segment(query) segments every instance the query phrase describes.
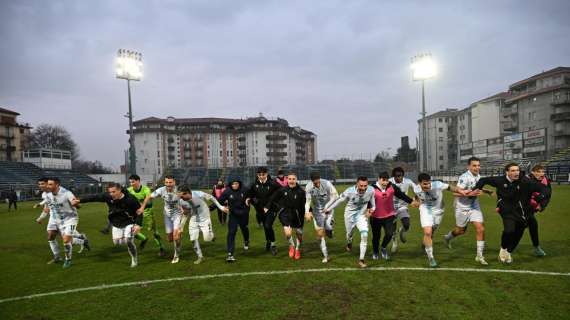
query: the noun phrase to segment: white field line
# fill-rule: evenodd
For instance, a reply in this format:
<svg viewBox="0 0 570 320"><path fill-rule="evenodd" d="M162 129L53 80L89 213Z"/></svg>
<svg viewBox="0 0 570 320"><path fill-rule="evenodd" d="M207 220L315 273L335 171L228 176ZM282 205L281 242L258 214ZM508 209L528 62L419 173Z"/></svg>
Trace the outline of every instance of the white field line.
<svg viewBox="0 0 570 320"><path fill-rule="evenodd" d="M62 295L79 292L101 290L124 287L146 285L158 283L179 281L198 280L217 278L256 276L277 275L304 273L335 272L360 271L358 272L378 271L413 271L436 272L448 271L455 272L490 273L523 274L551 276L570 277L570 273L536 271L526 270L488 269L462 268L433 268L411 267L371 267L366 269L356 268L331 268L309 269L289 270L261 271L237 273L208 274L202 275L178 277L161 279L137 281L112 284L106 284L95 286L35 294L24 296L0 299L0 304L3 303L39 298L49 296Z"/></svg>

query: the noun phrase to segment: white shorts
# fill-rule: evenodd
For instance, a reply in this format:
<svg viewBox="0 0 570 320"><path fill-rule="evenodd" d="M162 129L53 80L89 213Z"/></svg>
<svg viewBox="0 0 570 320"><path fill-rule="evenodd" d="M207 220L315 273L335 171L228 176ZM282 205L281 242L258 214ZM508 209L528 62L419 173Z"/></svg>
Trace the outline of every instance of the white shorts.
<svg viewBox="0 0 570 320"><path fill-rule="evenodd" d="M363 214L356 214L358 215L346 216L345 214L345 224L347 235L347 239L351 239L352 237L352 232L355 227L362 233L363 232L368 232L368 218Z"/></svg>
<svg viewBox="0 0 570 320"><path fill-rule="evenodd" d="M318 229L333 230L334 222L334 214L332 211L328 214L324 214L323 212L313 212L313 221L315 229Z"/></svg>
<svg viewBox="0 0 570 320"><path fill-rule="evenodd" d="M455 213L456 222L456 226L464 228L465 227L466 227L469 222L478 222L483 223L483 215L481 210L476 208L460 209L456 208Z"/></svg>
<svg viewBox="0 0 570 320"><path fill-rule="evenodd" d="M432 227L440 225L443 217L443 212L436 212L424 210L420 209L420 220L421 226L422 228L427 227Z"/></svg>
<svg viewBox="0 0 570 320"><path fill-rule="evenodd" d="M55 231L59 232L63 236L72 236L76 233L76 229L78 222L78 217L70 217L62 219L53 218L50 216L47 227L47 231Z"/></svg>
<svg viewBox="0 0 570 320"><path fill-rule="evenodd" d="M213 241L214 235L211 220L209 217L200 219L197 215L193 215L190 219L189 226L189 230L190 240L193 241L198 240L200 232L201 231L203 235L204 241Z"/></svg>
<svg viewBox="0 0 570 320"><path fill-rule="evenodd" d="M133 228L134 224L130 224L123 228L112 227L112 238L113 240L130 238L134 236L133 232Z"/></svg>
<svg viewBox="0 0 570 320"><path fill-rule="evenodd" d="M397 209L396 213L396 217L399 221L400 220L403 218L410 218L409 212L407 207L404 206Z"/></svg>
<svg viewBox="0 0 570 320"><path fill-rule="evenodd" d="M168 234L173 233L173 230L183 228L183 221L185 221L182 216L184 216L181 214L170 215L164 215L164 220L165 232Z"/></svg>

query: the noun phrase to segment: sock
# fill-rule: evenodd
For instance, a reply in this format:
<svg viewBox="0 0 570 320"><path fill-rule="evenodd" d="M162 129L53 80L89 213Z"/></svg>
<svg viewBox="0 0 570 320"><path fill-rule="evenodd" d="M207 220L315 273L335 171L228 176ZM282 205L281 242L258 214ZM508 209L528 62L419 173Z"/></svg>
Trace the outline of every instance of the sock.
<svg viewBox="0 0 570 320"><path fill-rule="evenodd" d="M52 252L54 256L55 257L59 258L60 252L60 250L58 242L55 240L48 240L49 245Z"/></svg>
<svg viewBox="0 0 570 320"><path fill-rule="evenodd" d="M194 240L193 242L193 246L196 253L198 257L198 258L202 258L203 256L200 245L198 240Z"/></svg>
<svg viewBox="0 0 570 320"><path fill-rule="evenodd" d="M72 240L72 244L77 245L83 245L84 241L84 239L82 238L77 237L73 237Z"/></svg>
<svg viewBox="0 0 570 320"><path fill-rule="evenodd" d="M367 246L367 235L365 234L363 235L361 235L360 248L360 260L364 260L366 252Z"/></svg>
<svg viewBox="0 0 570 320"><path fill-rule="evenodd" d="M127 239L127 245L128 251L130 255L133 262L137 262L137 251L136 246L134 242L134 238L132 237L131 237Z"/></svg>
<svg viewBox="0 0 570 320"><path fill-rule="evenodd" d="M271 247L275 247L276 245L276 244L273 240L270 244Z"/></svg>
<svg viewBox="0 0 570 320"><path fill-rule="evenodd" d="M325 258L328 257L328 252L326 244L325 238L321 238L320 244L321 250L323 254L323 255Z"/></svg>
<svg viewBox="0 0 570 320"><path fill-rule="evenodd" d="M181 246L181 241L174 241L174 255L175 257L179 257Z"/></svg>
<svg viewBox="0 0 570 320"><path fill-rule="evenodd" d="M477 241L477 256L482 257L483 255L485 243L485 241Z"/></svg>
<svg viewBox="0 0 570 320"><path fill-rule="evenodd" d="M135 237L137 240L144 241L147 239L145 235L142 233L140 232L136 234Z"/></svg>
<svg viewBox="0 0 570 320"><path fill-rule="evenodd" d="M65 255L66 260L71 260L72 256L72 243L70 242L66 243L64 243L64 247Z"/></svg>
<svg viewBox="0 0 570 320"><path fill-rule="evenodd" d="M294 240L292 236L288 236L290 237L287 237L288 242L290 246L295 246L295 244Z"/></svg>
<svg viewBox="0 0 570 320"><path fill-rule="evenodd" d="M454 236L452 231L448 232L444 237L445 239L449 241L453 239L456 236Z"/></svg>
<svg viewBox="0 0 570 320"><path fill-rule="evenodd" d="M428 257L428 258L432 259L434 258L433 253L433 247L431 246L425 246L425 251Z"/></svg>
<svg viewBox="0 0 570 320"><path fill-rule="evenodd" d="M295 245L296 250L300 250L299 249L301 245L301 240L298 239L300 238L296 238L296 247Z"/></svg>

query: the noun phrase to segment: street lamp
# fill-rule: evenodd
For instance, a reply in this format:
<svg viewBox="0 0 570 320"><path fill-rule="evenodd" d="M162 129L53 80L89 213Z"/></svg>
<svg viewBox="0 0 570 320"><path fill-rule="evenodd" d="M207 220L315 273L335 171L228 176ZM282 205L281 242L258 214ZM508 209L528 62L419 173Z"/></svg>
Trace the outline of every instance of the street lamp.
<svg viewBox="0 0 570 320"><path fill-rule="evenodd" d="M117 53L116 66L116 78L127 80L128 94L128 112L127 116L129 119L129 170L131 174L136 174L136 157L134 140L131 96L130 81L138 81L142 80L143 73L142 72L142 54L131 50L119 49Z"/></svg>
<svg viewBox="0 0 570 320"><path fill-rule="evenodd" d="M413 81L421 81L422 85L422 113L421 111L422 119L422 165L420 169L423 171L427 171L427 140L426 125L425 96L425 80L435 77L437 73L435 64L432 58L431 53L422 53L412 57L411 61L412 77Z"/></svg>

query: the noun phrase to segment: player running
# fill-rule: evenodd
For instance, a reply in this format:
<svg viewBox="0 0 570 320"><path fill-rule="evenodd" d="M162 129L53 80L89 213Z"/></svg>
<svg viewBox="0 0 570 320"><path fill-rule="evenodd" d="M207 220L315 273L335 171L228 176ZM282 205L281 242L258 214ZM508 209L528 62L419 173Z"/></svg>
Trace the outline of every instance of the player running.
<svg viewBox="0 0 570 320"><path fill-rule="evenodd" d="M420 222L423 229L423 245L428 258L429 266L433 268L437 267L438 264L434 257L433 250L433 235L440 224L444 213L444 208L443 191L447 190L461 194L467 194L468 192L460 190L453 186L439 181L431 181L430 175L426 173L420 173L418 177L418 185L413 189L416 195L421 201L420 208Z"/></svg>
<svg viewBox="0 0 570 320"><path fill-rule="evenodd" d="M546 177L545 172L545 168L541 165L535 165L531 170L531 172L528 176L528 178L540 183L545 186L545 200L544 205L541 209L539 206L539 201L537 201L538 194L533 194L530 203L532 207L534 212L528 216L528 226L529 232L534 249L535 256L540 257L546 256L546 254L541 247L539 242L538 229L538 222L536 218L536 214L541 211L540 209L544 210L548 204L550 200L552 194L552 190L550 180Z"/></svg>
<svg viewBox="0 0 570 320"><path fill-rule="evenodd" d="M305 217L307 221L313 220L315 230L320 243L320 247L323 254L323 258L322 263L326 263L330 261L327 248L325 237L332 238L334 221L334 211L332 211L325 213L324 209L335 201L338 197L338 193L336 189L330 181L321 178L319 172L312 172L310 176L310 181L305 188L306 195L305 212Z"/></svg>
<svg viewBox="0 0 570 320"><path fill-rule="evenodd" d="M375 210L374 189L368 185L368 178L364 176L359 176L356 181L356 185L349 188L342 193L339 198L330 205L326 207L324 211L328 213L343 202L347 201L345 208L344 216L346 231L347 243L346 247L347 251L352 251L352 241L353 231L356 226L360 233L360 254L358 264L361 268L366 268L365 257L367 247L368 233L368 219Z"/></svg>
<svg viewBox="0 0 570 320"><path fill-rule="evenodd" d="M239 177L230 177L228 181L229 186L220 197L219 202L223 204L227 202L227 213L229 214L227 240L227 256L226 261L230 263L236 261L234 256L235 242L238 226L241 230L244 240L244 251L249 251L249 229L248 227L250 207L245 204L247 190L245 188Z"/></svg>
<svg viewBox="0 0 570 320"><path fill-rule="evenodd" d="M399 244L398 238L402 243L406 243L406 232L408 232L410 228L410 215L408 209L408 204L404 201L396 197L394 199L394 207L396 211L396 218L394 221L394 230L398 231L393 233L391 252L395 254L398 250ZM392 170L392 176L389 180L392 184L398 187L404 194L408 194L408 191L411 187L412 191L416 185L411 179L406 178L404 170L400 167L397 167ZM397 227L398 219L402 225L398 230Z"/></svg>
<svg viewBox="0 0 570 320"><path fill-rule="evenodd" d="M189 235L198 258L194 262L194 264L200 264L204 259L199 242L199 236L201 231L205 242L213 241L214 237L209 207L206 201L212 201L219 210L226 212L228 211L226 207L221 206L214 196L200 191L192 191L188 186L184 185L178 189L180 199L179 204L183 211L183 219L180 225L180 231L183 231L184 225L187 218L190 217L189 226Z"/></svg>
<svg viewBox="0 0 570 320"><path fill-rule="evenodd" d="M152 207L152 201L147 203L147 204L144 210L143 217L143 221L141 227L145 230L151 232L154 238L154 242L158 245L159 249L159 256L161 257L165 255L164 249L161 240L161 238L157 230L153 212ZM129 177L130 186L127 191L134 197L135 197L140 204L142 204L146 198L148 196L152 193L149 187L141 184L140 176L134 174ZM142 241L140 244L140 250L144 249L145 245L148 240L142 232L136 233L137 239Z"/></svg>
<svg viewBox="0 0 570 320"><path fill-rule="evenodd" d="M472 223L476 231L476 254L475 261L483 265L488 265L484 257L484 249L485 245L484 236L484 225L483 214L477 196L465 196L458 193L454 193L455 197L455 214L456 224L455 228L444 236L444 241L451 250L451 242L454 238L464 234L469 223ZM458 190L471 192L480 178L480 160L475 157L468 158L468 170L459 177L457 185ZM491 194L493 192L484 191Z"/></svg>

